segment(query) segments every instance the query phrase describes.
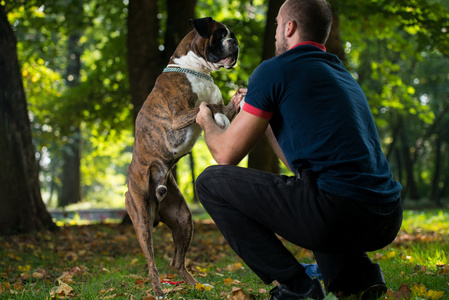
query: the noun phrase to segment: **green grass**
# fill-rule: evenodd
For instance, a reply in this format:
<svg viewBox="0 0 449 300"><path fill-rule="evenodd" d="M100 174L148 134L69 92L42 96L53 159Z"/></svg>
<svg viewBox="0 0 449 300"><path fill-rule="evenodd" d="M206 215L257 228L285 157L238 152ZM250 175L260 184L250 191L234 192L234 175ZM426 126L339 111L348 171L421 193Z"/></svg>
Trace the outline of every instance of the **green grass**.
<svg viewBox="0 0 449 300"><path fill-rule="evenodd" d="M52 299L65 298L62 291L58 297L55 290L67 287L68 299L151 299L151 286L148 281L145 260L138 245L132 226L112 224L99 224L83 226L64 226L56 233L45 232L22 235L0 237L0 299ZM392 244L383 249L369 254L372 260L380 264L383 268L391 299L400 295L406 295L405 299L449 299L449 210L431 210L422 212L406 211L402 228L399 236ZM185 284L173 285L165 284L168 294L167 299L229 299L234 288L242 288L241 294L252 295L257 299L269 299L268 292L273 286L263 284L242 262L232 251L214 225L209 221L203 219L196 222L194 238L188 256L187 265L194 277L203 284L213 285L211 289L206 286L189 287ZM170 233L165 226L159 226L154 234L157 264L161 277L171 281L181 280L169 267L173 246ZM292 245L286 244L301 262L309 263L314 261L311 252ZM327 299L335 299L331 295Z"/></svg>

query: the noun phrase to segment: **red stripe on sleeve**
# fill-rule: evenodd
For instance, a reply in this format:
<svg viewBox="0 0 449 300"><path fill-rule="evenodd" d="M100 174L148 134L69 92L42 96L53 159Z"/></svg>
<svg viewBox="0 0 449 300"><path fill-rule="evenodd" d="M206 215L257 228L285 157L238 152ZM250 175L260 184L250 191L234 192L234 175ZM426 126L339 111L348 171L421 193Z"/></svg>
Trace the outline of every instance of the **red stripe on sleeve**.
<svg viewBox="0 0 449 300"><path fill-rule="evenodd" d="M241 109L253 115L269 120L272 118L273 114L274 113L270 112L264 111L249 104L245 102L243 108Z"/></svg>

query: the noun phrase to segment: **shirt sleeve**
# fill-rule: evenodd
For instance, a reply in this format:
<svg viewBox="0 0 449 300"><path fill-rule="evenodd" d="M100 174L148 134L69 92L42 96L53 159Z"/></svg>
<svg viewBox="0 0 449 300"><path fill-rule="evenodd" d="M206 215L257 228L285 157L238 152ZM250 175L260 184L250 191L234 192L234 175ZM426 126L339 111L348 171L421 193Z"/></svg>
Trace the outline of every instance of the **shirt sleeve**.
<svg viewBox="0 0 449 300"><path fill-rule="evenodd" d="M248 92L245 98L245 103L243 107L243 110L254 115L267 119L271 119L276 109L277 105L276 101L279 95L278 83L281 76L278 65L271 59L266 61L265 61L258 66L250 77L248 84Z"/></svg>

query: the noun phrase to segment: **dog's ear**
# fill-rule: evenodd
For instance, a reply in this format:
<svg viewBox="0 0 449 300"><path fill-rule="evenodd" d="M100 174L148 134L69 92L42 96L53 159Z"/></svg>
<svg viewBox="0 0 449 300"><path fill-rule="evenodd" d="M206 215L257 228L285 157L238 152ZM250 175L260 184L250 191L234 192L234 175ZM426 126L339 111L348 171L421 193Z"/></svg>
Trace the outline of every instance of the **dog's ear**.
<svg viewBox="0 0 449 300"><path fill-rule="evenodd" d="M206 18L192 19L189 22L192 27L198 32L201 37L205 38L209 38L210 34L211 34L210 29L210 23L214 20L210 17L204 17Z"/></svg>

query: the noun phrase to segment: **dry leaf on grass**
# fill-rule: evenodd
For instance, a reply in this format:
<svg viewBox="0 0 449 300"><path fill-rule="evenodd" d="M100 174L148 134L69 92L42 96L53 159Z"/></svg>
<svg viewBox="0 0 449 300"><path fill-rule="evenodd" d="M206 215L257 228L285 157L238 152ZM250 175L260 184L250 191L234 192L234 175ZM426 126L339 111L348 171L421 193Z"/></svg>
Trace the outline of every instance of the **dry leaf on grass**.
<svg viewBox="0 0 449 300"><path fill-rule="evenodd" d="M52 289L50 293L51 300L52 299L64 298L67 296L71 295L73 292L73 288L71 287L67 284L61 281L59 286Z"/></svg>
<svg viewBox="0 0 449 300"><path fill-rule="evenodd" d="M228 296L228 300L255 300L255 298L253 295L249 294L248 294L240 288L234 287L233 286L232 291Z"/></svg>

